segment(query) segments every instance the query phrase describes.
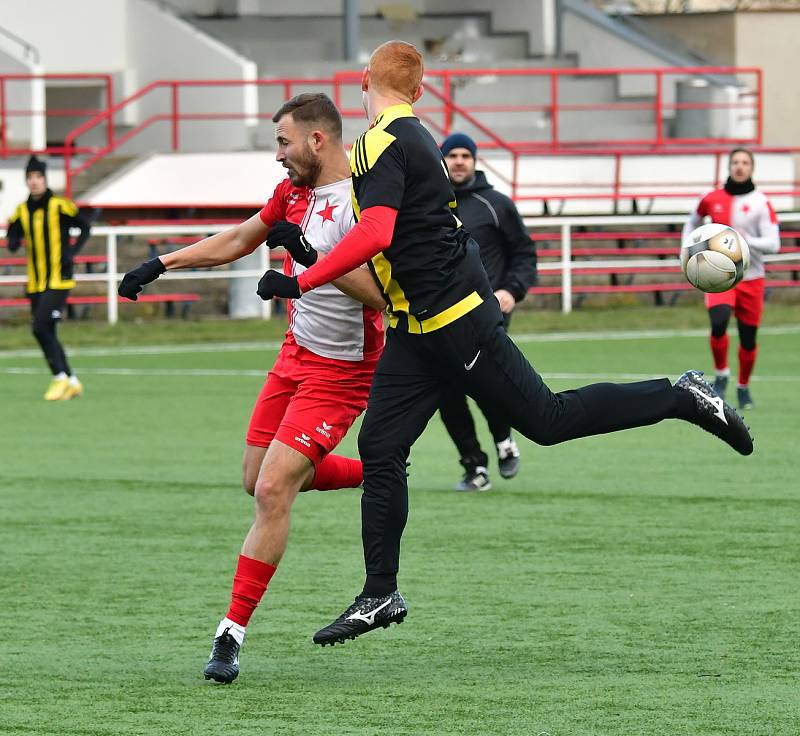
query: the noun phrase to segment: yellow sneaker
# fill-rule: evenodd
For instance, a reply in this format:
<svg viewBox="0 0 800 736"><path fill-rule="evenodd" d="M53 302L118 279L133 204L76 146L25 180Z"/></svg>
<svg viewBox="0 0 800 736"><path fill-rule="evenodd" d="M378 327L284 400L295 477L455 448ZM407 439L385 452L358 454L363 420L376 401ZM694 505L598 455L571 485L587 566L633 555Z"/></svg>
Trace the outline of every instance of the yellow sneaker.
<svg viewBox="0 0 800 736"><path fill-rule="evenodd" d="M61 400L66 390L69 386L69 379L65 377L60 379L54 378L51 382L44 396L44 400L52 401Z"/></svg>
<svg viewBox="0 0 800 736"><path fill-rule="evenodd" d="M60 398L62 400L68 400L79 397L83 394L83 388L82 384L78 380L74 383L69 383Z"/></svg>

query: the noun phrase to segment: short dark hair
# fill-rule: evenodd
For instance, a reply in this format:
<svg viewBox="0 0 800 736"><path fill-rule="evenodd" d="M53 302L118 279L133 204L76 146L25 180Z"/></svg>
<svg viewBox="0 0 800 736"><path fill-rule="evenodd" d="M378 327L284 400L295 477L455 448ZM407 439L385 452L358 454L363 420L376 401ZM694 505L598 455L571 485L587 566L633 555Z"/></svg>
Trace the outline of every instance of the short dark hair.
<svg viewBox="0 0 800 736"><path fill-rule="evenodd" d="M730 151L729 158L729 166L734 156L737 153L743 153L747 155L750 159L751 165L754 165L754 156L751 150L745 148L739 147L734 149Z"/></svg>
<svg viewBox="0 0 800 736"><path fill-rule="evenodd" d="M304 93L295 96L283 104L271 119L276 124L285 114L290 114L295 122L308 124L312 126L318 124L324 127L338 139L342 139L342 118L333 101L324 93Z"/></svg>

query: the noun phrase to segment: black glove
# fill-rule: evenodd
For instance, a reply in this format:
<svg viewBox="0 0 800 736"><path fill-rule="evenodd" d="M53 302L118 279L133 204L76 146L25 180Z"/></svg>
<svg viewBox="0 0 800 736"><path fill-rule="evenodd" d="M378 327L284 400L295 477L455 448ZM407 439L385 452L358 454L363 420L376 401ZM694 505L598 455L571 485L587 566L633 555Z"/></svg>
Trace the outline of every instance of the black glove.
<svg viewBox="0 0 800 736"><path fill-rule="evenodd" d="M141 264L132 270L126 273L118 288L118 294L123 297L131 300L136 301L143 288L143 286L155 280L167 270L160 259L156 257Z"/></svg>
<svg viewBox="0 0 800 736"><path fill-rule="evenodd" d="M306 240L300 226L286 221L278 221L271 226L265 244L271 249L278 247L284 247L296 262L306 267L310 267L317 261L318 253L310 243Z"/></svg>
<svg viewBox="0 0 800 736"><path fill-rule="evenodd" d="M277 271L270 269L262 277L259 282L257 290L257 294L265 301L274 297L278 297L294 299L300 298L301 294L297 277L293 276L287 276Z"/></svg>

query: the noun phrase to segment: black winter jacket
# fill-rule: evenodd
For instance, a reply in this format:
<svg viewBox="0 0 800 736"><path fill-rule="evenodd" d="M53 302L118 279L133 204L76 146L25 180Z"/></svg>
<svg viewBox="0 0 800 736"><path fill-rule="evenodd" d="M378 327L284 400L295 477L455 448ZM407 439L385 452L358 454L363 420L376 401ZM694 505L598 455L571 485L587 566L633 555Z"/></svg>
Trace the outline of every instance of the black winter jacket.
<svg viewBox="0 0 800 736"><path fill-rule="evenodd" d="M506 289L518 303L524 299L529 287L537 282L537 263L535 245L531 239L513 202L509 197L497 191L487 182L484 172L476 170L474 179L463 186L455 188L459 216L465 228L479 244L481 258L493 290Z"/></svg>

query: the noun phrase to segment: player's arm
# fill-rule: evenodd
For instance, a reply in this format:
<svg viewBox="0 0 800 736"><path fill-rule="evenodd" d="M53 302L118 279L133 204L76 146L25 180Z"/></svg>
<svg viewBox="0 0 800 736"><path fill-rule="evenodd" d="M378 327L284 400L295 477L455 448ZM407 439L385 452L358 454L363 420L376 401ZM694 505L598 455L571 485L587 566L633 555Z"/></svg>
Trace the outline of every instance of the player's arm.
<svg viewBox="0 0 800 736"><path fill-rule="evenodd" d="M306 238L302 230L297 224L283 221L273 223L265 243L270 248L283 247L295 261L309 269L324 258ZM386 304L382 294L368 268L361 266L333 280L332 284L345 294L358 301L376 309L383 310ZM268 271L264 278L268 281L273 278ZM261 296L261 282L260 282L258 292Z"/></svg>
<svg viewBox="0 0 800 736"><path fill-rule="evenodd" d="M263 222L261 215L257 213L246 221L230 229L206 238L176 251L157 257L145 262L125 275L118 289L118 293L123 297L136 301L144 285L155 280L167 270L209 267L227 264L253 252L267 236L270 227Z"/></svg>
<svg viewBox="0 0 800 736"><path fill-rule="evenodd" d="M351 298L377 310L383 311L387 305L383 294L379 288L370 270L365 264L332 282L335 287Z"/></svg>
<svg viewBox="0 0 800 736"><path fill-rule="evenodd" d="M251 253L263 242L269 232L269 227L262 221L259 212L244 222L230 229L208 237L193 244L159 257L166 270L212 267L230 263Z"/></svg>
<svg viewBox="0 0 800 736"><path fill-rule="evenodd" d="M9 222L7 230L7 245L10 252L15 252L20 248L24 234L21 223L15 211L15 214Z"/></svg>
<svg viewBox="0 0 800 736"><path fill-rule="evenodd" d="M766 254L777 253L780 248L779 226L777 217L770 203L766 200L764 205L761 209L758 222L758 236L748 238L748 245Z"/></svg>
<svg viewBox="0 0 800 736"><path fill-rule="evenodd" d="M276 296L286 298L299 298L302 293L339 279L365 263L390 245L392 240L398 210L389 207L377 206L362 210L359 222L344 236L324 259L319 259L309 268L298 276L287 276L274 270L267 271L259 283L257 293L265 300Z"/></svg>
<svg viewBox="0 0 800 736"><path fill-rule="evenodd" d="M78 237L70 244L69 255L71 259L80 251L90 237L91 231L91 225L89 221L85 216L81 214L77 206L70 200L64 200L62 207L62 213L69 228L76 228L80 231Z"/></svg>
<svg viewBox="0 0 800 736"><path fill-rule="evenodd" d="M503 282L498 290L507 291L516 304L523 300L529 288L537 282L537 262L536 247L525 227L521 217L513 202L509 199L504 198L499 202L503 205L500 209L500 229L506 249L508 265L505 271Z"/></svg>

